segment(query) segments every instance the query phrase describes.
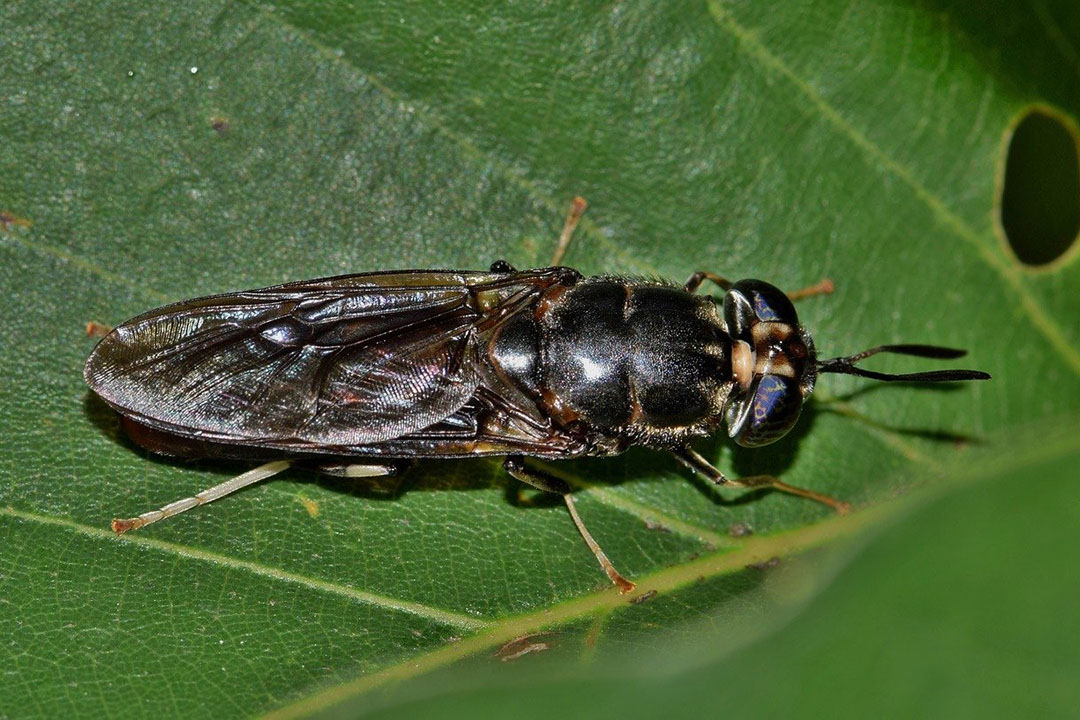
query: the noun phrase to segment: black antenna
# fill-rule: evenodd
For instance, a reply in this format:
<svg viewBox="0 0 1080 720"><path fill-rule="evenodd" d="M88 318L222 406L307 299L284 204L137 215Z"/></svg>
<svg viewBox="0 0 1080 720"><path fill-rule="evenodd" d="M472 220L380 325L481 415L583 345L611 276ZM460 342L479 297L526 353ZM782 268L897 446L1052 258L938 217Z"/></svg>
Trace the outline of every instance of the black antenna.
<svg viewBox="0 0 1080 720"><path fill-rule="evenodd" d="M936 346L915 344L904 344L900 345L884 345L875 347L850 356L834 358L818 363L818 373L831 373L846 374L886 381L937 382L942 382L991 379L988 373L970 370L946 370L899 374L888 374L856 368L855 364L866 358L881 352L886 352L937 359L955 359L965 355L967 351Z"/></svg>

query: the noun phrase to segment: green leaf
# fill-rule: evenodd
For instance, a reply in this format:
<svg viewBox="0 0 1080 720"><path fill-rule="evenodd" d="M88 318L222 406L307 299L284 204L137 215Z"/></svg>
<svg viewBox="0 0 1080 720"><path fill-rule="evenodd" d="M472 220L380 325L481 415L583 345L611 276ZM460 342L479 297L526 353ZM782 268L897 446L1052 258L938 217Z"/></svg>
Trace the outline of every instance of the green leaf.
<svg viewBox="0 0 1080 720"><path fill-rule="evenodd" d="M734 2L497 8L397 3L4 4L0 11L0 288L8 306L0 401L6 420L0 463L0 715L121 714L229 717L314 711L340 701L381 708L440 691L433 670L494 673L489 653L517 636L556 631L561 662L597 676L618 656L684 639L731 651L778 629L768 574L745 565L801 553L900 513L893 496L921 492L973 457L1033 457L1015 473L1036 472L1044 438L1056 428L1075 430L1080 399L1080 288L1075 252L1037 273L1019 265L997 233L995 207L1007 133L1024 109L1040 102L1070 118L1080 107L1080 12L1070 3L1008 4L873 2L847 6L819 1L800 5ZM823 356L841 355L883 342L931 342L969 349L966 365L993 373L992 382L928 390L827 375L792 436L765 450L735 451L720 438L699 449L733 475L768 474L855 502L858 511L843 520L812 503L774 493L747 503L724 503L660 454L637 449L616 459L577 461L556 468L579 486L579 510L616 565L655 597L639 605L615 594L559 506L515 507L496 462L424 462L399 488L357 486L293 472L211 506L118 540L107 529L110 517L139 513L221 481L243 468L164 461L136 450L81 380L88 320L114 324L165 301L322 275L406 267L482 268L501 256L520 267L546 265L570 198L578 193L592 205L566 260L586 273L653 274L680 280L698 268L797 287L831 276L838 291L798 306ZM829 589L839 559L811 566L804 589L784 591L785 642L797 642L831 593L858 585L860 597L877 598L894 586L860 568L868 554ZM902 571L924 579L939 559L921 544ZM830 660L874 677L851 642ZM919 370L926 361L881 357L873 368ZM859 542L834 541L829 558L850 557ZM712 686L690 683L685 696L704 702ZM729 537L734 522L754 528L751 537ZM383 686L405 678L400 694L381 696Z"/></svg>

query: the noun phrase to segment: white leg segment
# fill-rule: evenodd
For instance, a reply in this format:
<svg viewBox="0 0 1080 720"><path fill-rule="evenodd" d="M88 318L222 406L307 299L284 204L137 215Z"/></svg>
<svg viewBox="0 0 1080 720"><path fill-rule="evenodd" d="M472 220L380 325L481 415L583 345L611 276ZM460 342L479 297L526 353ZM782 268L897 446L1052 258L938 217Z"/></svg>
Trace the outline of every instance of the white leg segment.
<svg viewBox="0 0 1080 720"><path fill-rule="evenodd" d="M292 463L288 460L280 460L267 463L201 492L195 496L182 499L169 504L159 509L148 512L133 518L121 519L113 519L111 526L114 532L119 534L130 530L134 530L218 499L277 474L289 468Z"/></svg>

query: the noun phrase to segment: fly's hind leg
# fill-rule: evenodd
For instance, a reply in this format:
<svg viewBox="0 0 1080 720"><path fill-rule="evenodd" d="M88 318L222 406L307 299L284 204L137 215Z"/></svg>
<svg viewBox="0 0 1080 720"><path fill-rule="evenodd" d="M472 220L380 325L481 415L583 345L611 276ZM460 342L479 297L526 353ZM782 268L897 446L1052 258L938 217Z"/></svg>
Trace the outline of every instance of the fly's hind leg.
<svg viewBox="0 0 1080 720"><path fill-rule="evenodd" d="M698 453L688 446L672 452L674 457L687 467L717 485L726 485L731 487L751 489L756 488L771 488L789 494L809 499L829 506L842 515L848 513L851 508L849 503L810 490L789 485L772 476L767 475L746 477L734 480L728 478Z"/></svg>
<svg viewBox="0 0 1080 720"><path fill-rule="evenodd" d="M706 271L697 271L690 276L684 286L684 290L689 293L694 293L706 281L712 282L726 292L734 283L720 275ZM786 293L790 299L794 301L817 295L833 293L835 286L831 279L825 278L816 284Z"/></svg>
<svg viewBox="0 0 1080 720"><path fill-rule="evenodd" d="M289 468L293 463L288 460L278 460L264 464L201 492L194 496L182 499L166 505L159 509L147 512L136 517L123 519L112 519L111 529L118 534L138 529L147 525L179 514L200 505L206 504L273 476Z"/></svg>
<svg viewBox="0 0 1080 720"><path fill-rule="evenodd" d="M512 477L537 489L557 495L561 495L579 532L609 578L623 594L633 590L635 585L619 573L586 528L577 511L570 486L563 480L543 471L526 468L523 456L507 456L502 466Z"/></svg>
<svg viewBox="0 0 1080 720"><path fill-rule="evenodd" d="M273 476L293 466L308 467L332 476L349 478L372 477L397 475L411 466L411 462L394 460L365 464L354 464L340 463L313 465L287 460L277 460L262 465L201 492L194 496L182 499L136 517L123 519L113 519L111 525L113 531L119 534L174 516L198 506L209 503Z"/></svg>

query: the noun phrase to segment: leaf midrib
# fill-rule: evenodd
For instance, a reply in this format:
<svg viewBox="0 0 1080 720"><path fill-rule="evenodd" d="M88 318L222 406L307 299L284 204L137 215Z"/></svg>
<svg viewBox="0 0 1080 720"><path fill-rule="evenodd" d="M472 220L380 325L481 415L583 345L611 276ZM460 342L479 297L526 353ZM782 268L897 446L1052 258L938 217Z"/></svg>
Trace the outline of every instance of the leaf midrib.
<svg viewBox="0 0 1080 720"><path fill-rule="evenodd" d="M426 673L526 635L586 618L605 614L650 593L663 595L702 580L741 571L748 566L778 556L789 557L843 536L851 535L868 526L879 522L901 505L901 501L890 501L847 516L834 516L822 522L774 535L755 536L736 550L722 550L637 578L637 589L623 596L613 587L557 603L551 606L494 621L476 634L376 672L325 690L269 713L265 718L289 718L306 716L378 687Z"/></svg>
<svg viewBox="0 0 1080 720"><path fill-rule="evenodd" d="M918 491L880 503L847 516L836 516L821 522L794 530L751 538L736 550L715 552L680 565L662 569L638 579L638 587L631 595L621 595L613 588L558 603L550 607L495 621L475 635L417 656L374 673L326 689L284 706L264 716L275 720L308 716L390 683L416 677L523 636L590 617L600 617L652 591L662 595L701 580L740 571L748 565L775 557L790 557L835 540L864 532L875 532L915 508L965 486L976 483L993 472L998 476L1012 473L1035 462L1062 457L1076 450L1079 440L1073 433L1059 429L1041 436L1042 444L1021 443L1018 450L954 465L957 471L940 477L944 482L922 484ZM1068 428L1072 419L1063 419L1057 428Z"/></svg>
<svg viewBox="0 0 1080 720"><path fill-rule="evenodd" d="M638 578L638 589L624 596L613 587L518 615L492 619L474 617L416 602L364 591L349 586L182 544L134 534L121 537L108 530L91 526L66 518L18 508L11 505L0 508L0 516L61 528L98 541L142 547L174 556L246 572L275 581L298 585L376 607L407 613L466 631L475 632L489 644L506 641L537 627L536 622L542 620L542 625L561 623L620 605L651 591L668 592L701 578L723 574L779 554L791 555L835 537L853 532L888 512L898 502L893 500L869 507L847 516L833 516L821 522L784 532L754 536L745 540L727 537L718 550L688 562L668 567ZM615 508L629 502L622 499ZM691 526L690 535L699 530Z"/></svg>

